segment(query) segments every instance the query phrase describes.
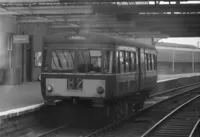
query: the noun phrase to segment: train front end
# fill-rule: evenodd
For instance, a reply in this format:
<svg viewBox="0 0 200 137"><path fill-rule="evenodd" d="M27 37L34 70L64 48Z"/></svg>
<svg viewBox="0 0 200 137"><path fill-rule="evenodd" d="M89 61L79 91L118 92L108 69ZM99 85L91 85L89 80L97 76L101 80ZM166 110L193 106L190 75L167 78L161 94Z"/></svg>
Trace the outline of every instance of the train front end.
<svg viewBox="0 0 200 137"><path fill-rule="evenodd" d="M60 49L53 49L44 51L43 62L44 60L43 67L41 77L41 89L43 97L47 102L53 102L57 100L70 100L75 103L82 101L89 102L94 106L100 106L104 104L104 100L108 97L109 93L106 91L115 91L115 77L111 75L112 69L112 62L113 52L108 50L100 50L94 49L92 50L87 48L85 49L69 49L64 48ZM109 84L108 83L109 80Z"/></svg>

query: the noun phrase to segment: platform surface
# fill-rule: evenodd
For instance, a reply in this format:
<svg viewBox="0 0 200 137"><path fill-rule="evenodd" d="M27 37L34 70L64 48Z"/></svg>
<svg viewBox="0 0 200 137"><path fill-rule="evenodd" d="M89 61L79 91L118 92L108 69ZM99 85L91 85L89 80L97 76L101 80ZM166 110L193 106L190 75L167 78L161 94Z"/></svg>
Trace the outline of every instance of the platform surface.
<svg viewBox="0 0 200 137"><path fill-rule="evenodd" d="M26 83L19 85L1 85L0 88L0 112L13 109L29 106L35 104L42 103L43 101L40 91L40 83L38 82L29 82L31 83Z"/></svg>
<svg viewBox="0 0 200 137"><path fill-rule="evenodd" d="M0 88L0 116L1 114L1 113L6 111L15 110L21 108L27 107L27 110L32 105L36 105L41 104L43 103L43 99L41 95L40 87L40 83L38 82L33 82L29 83L25 83L20 85L1 85ZM190 73L188 74L184 74L166 75L159 75L158 78L158 82L161 81L166 80L166 81L171 79L183 77L189 77L193 76L200 75L200 73Z"/></svg>
<svg viewBox="0 0 200 137"><path fill-rule="evenodd" d="M161 81L163 81L175 79L185 77L199 76L200 74L200 73L185 73L183 74L162 74L158 75L157 80L158 78L158 82Z"/></svg>

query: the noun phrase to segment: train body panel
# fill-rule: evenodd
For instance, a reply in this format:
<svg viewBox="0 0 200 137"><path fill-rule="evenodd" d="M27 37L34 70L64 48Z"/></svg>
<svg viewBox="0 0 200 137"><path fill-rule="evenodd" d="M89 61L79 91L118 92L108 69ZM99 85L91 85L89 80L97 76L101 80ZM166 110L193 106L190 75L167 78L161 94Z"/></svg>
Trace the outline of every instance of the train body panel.
<svg viewBox="0 0 200 137"><path fill-rule="evenodd" d="M61 96L78 97L100 97L104 98L105 96L105 92L104 92L101 94L97 93L97 88L100 87L102 87L104 91L105 89L105 80L86 79L82 79L78 78L75 79L71 78L65 79L57 78L47 78L46 81L46 87L48 87L48 85L52 85L53 86L53 90L52 92L48 92L48 90L46 90L46 95L49 96ZM76 84L75 86L76 86L73 90L73 80L78 82Z"/></svg>

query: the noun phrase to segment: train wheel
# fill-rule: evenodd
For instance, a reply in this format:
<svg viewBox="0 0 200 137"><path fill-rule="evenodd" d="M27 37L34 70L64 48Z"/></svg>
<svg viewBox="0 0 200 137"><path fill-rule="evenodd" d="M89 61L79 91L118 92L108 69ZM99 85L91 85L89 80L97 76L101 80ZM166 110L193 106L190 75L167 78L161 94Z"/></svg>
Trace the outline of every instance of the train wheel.
<svg viewBox="0 0 200 137"><path fill-rule="evenodd" d="M125 105L123 108L123 104L120 102L116 102L116 103L111 105L110 108L110 115L111 121L116 121L120 119L124 116L125 112L123 109L124 108L125 110Z"/></svg>

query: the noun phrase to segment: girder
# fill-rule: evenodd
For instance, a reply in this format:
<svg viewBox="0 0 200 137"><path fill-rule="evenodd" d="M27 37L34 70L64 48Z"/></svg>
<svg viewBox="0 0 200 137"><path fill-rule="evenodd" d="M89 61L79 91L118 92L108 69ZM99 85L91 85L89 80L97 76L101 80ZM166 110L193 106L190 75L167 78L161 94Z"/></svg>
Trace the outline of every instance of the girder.
<svg viewBox="0 0 200 137"><path fill-rule="evenodd" d="M158 0L150 1L155 3L153 4L149 4L149 1L143 0L137 1L139 0L0 0L1 7L0 10L0 15L4 14L7 15L13 15L17 16L17 22L22 24L27 23L48 23L51 29L60 30L66 29L69 30L73 30L82 29L91 31L95 31L119 33L134 35L134 32L140 31L144 32L145 31L155 32L159 31L163 34L168 34L171 36L200 36L200 4L179 4L186 0L163 0L171 2L165 5L159 3L162 2ZM111 2L119 2L118 4L114 3L111 4ZM172 2L175 2L175 4L169 4ZM137 2L135 5L133 1ZM121 2L127 2L124 4ZM132 1L132 4L128 3ZM142 2L139 4L137 3Z"/></svg>
<svg viewBox="0 0 200 137"><path fill-rule="evenodd" d="M177 24L190 23L199 23L200 21L200 15L135 15L131 16L130 20L126 21L120 20L118 16L114 15L68 15L65 20L63 16L45 16L48 17L50 19L54 19L60 22L69 22L67 23L76 22L82 22L92 23L105 22L128 22L126 23L133 22L131 23L135 22L138 24L150 25L157 24L157 25L165 23L168 24L179 23ZM42 22L39 20L43 20L43 19L47 22L54 22L51 20L47 20L41 17L35 16L26 16L18 18L18 23L25 23L33 21L34 22ZM122 15L121 15L119 16L124 16Z"/></svg>
<svg viewBox="0 0 200 137"><path fill-rule="evenodd" d="M156 5L158 6L152 5L130 5L132 6L126 5L121 6L110 4L103 4L99 5L93 5L94 14L95 13L112 14L132 13L145 12L153 12L157 13L168 12L200 12L200 4L182 4L164 5Z"/></svg>
<svg viewBox="0 0 200 137"><path fill-rule="evenodd" d="M182 12L191 12L195 13L199 12L200 15L200 4L180 5L161 5L157 6L151 5L141 5L123 6L119 6L111 4L97 4L95 5L73 6L50 6L44 7L46 6L38 7L2 7L0 11L0 14L19 15L30 15L34 14L37 15L52 15L63 14L67 15L74 14L96 14L94 13L103 14L125 14L125 13L129 14L142 13L151 13L164 14L168 12L175 14L179 14ZM173 13L175 12L181 12L179 13Z"/></svg>
<svg viewBox="0 0 200 137"><path fill-rule="evenodd" d="M131 1L135 2L136 1L145 2L148 0L0 0L0 3L63 3L67 2L65 3L74 2L126 2ZM171 2L175 2L190 1L199 1L197 0L162 0L164 1ZM157 2L160 2L160 0L155 0ZM153 0L151 0L153 1L155 1Z"/></svg>

